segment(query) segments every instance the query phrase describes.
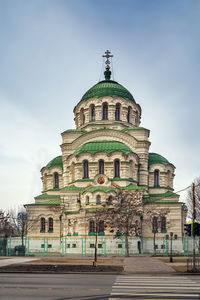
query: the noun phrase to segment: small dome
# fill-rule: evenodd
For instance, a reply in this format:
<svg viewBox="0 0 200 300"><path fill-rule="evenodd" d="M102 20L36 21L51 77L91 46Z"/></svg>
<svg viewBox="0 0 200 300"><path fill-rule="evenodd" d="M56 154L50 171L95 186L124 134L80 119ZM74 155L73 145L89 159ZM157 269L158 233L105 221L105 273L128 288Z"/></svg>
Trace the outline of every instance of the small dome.
<svg viewBox="0 0 200 300"><path fill-rule="evenodd" d="M132 152L130 148L128 146L121 142L113 141L92 141L94 142L90 142L86 143L80 147L76 150L75 149L74 155L78 155L81 153L90 153L94 154L100 152L113 153L111 152L118 151L123 152L126 154L130 153Z"/></svg>
<svg viewBox="0 0 200 300"><path fill-rule="evenodd" d="M58 156L56 157L49 162L46 166L46 168L50 168L54 166L56 166L63 167L62 156Z"/></svg>
<svg viewBox="0 0 200 300"><path fill-rule="evenodd" d="M169 164L169 161L165 158L159 154L155 153L149 153L148 167L149 166L153 164L159 163L165 165Z"/></svg>
<svg viewBox="0 0 200 300"><path fill-rule="evenodd" d="M124 87L115 81L111 80L103 80L105 81L101 81L88 90L83 96L81 100L82 101L84 101L90 98L98 98L103 96L120 97L121 97L127 100L132 100L135 104L135 101L133 97L129 91Z"/></svg>

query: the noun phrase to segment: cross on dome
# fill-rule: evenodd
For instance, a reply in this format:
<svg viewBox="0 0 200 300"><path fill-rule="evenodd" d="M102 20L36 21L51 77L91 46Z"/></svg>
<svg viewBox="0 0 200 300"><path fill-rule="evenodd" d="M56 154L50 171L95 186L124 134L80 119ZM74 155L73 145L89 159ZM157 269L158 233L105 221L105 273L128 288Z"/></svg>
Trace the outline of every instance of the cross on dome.
<svg viewBox="0 0 200 300"><path fill-rule="evenodd" d="M105 55L101 56L106 58L105 65L106 63L106 69L109 70L110 68L109 64L110 66L110 60L108 59L114 56L110 54L112 53L108 50L106 52L105 50Z"/></svg>

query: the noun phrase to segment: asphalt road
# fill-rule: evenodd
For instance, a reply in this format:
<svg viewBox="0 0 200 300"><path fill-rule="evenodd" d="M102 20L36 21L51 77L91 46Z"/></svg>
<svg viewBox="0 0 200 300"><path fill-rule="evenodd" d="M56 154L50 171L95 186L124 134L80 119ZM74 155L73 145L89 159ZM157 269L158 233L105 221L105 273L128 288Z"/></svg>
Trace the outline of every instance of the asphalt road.
<svg viewBox="0 0 200 300"><path fill-rule="evenodd" d="M69 299L90 300L105 300L149 299L177 299L184 300L200 299L200 276L176 275L132 275L119 275L79 274L26 274L20 273L16 274L0 273L0 300L39 300L43 299L54 300L65 300Z"/></svg>
<svg viewBox="0 0 200 300"><path fill-rule="evenodd" d="M112 287L116 278L116 275L82 274L16 274L0 273L0 300L46 300L44 299L53 300L77 299L84 300L88 299L92 300L94 299L100 300L109 299Z"/></svg>

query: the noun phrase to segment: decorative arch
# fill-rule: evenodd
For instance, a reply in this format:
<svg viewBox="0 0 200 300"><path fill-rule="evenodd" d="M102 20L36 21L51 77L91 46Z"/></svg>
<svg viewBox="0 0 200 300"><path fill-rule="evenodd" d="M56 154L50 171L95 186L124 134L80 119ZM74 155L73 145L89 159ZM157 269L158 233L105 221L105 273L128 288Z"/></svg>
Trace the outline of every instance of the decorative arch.
<svg viewBox="0 0 200 300"><path fill-rule="evenodd" d="M84 110L85 109L81 108L80 113L80 120L82 126L85 122L85 119Z"/></svg>
<svg viewBox="0 0 200 300"><path fill-rule="evenodd" d="M132 109L130 105L128 108L127 117L127 122L130 123L131 123L131 113Z"/></svg>

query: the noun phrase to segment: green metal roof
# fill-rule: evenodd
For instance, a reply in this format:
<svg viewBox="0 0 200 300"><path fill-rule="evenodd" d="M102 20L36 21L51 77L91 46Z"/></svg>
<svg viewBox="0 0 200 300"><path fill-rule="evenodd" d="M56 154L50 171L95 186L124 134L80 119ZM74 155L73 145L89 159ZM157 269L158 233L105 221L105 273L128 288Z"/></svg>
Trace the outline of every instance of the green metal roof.
<svg viewBox="0 0 200 300"><path fill-rule="evenodd" d="M125 128L120 131L123 132L131 130L149 130L143 127L135 127L131 126L126 128Z"/></svg>
<svg viewBox="0 0 200 300"><path fill-rule="evenodd" d="M148 196L153 197L179 197L179 195L170 191L166 191L168 192L157 194L151 194Z"/></svg>
<svg viewBox="0 0 200 300"><path fill-rule="evenodd" d="M61 201L62 200L48 200L50 201L37 202L39 203L26 204L27 206L31 205L29 206L40 205L60 205Z"/></svg>
<svg viewBox="0 0 200 300"><path fill-rule="evenodd" d="M134 184L129 184L129 185L124 187L120 187L120 189L127 190L141 190L144 188L139 186L138 186Z"/></svg>
<svg viewBox="0 0 200 300"><path fill-rule="evenodd" d="M60 195L49 195L45 193L40 195L35 197L35 199L60 199Z"/></svg>
<svg viewBox="0 0 200 300"><path fill-rule="evenodd" d="M68 133L66 132L70 133L75 132L87 133L87 131L82 129L69 129L63 132L64 133Z"/></svg>
<svg viewBox="0 0 200 300"><path fill-rule="evenodd" d="M78 191L84 190L83 189L85 188L81 187L78 187L74 185L70 185L72 186L66 186L63 188L61 189L64 190Z"/></svg>
<svg viewBox="0 0 200 300"><path fill-rule="evenodd" d="M114 189L110 187L104 186L94 186L92 187L87 190L87 192L91 192L92 193L97 191L101 191L105 193L112 191L114 191Z"/></svg>
<svg viewBox="0 0 200 300"><path fill-rule="evenodd" d="M56 157L49 162L46 166L46 168L50 168L54 166L58 166L63 167L62 156L58 156Z"/></svg>
<svg viewBox="0 0 200 300"><path fill-rule="evenodd" d="M149 153L149 157L148 164L149 166L153 164L159 163L165 165L169 164L168 160L159 154L155 153Z"/></svg>
<svg viewBox="0 0 200 300"><path fill-rule="evenodd" d="M83 145L76 150L75 149L74 155L79 155L77 154L88 152L94 154L100 152L113 153L111 152L118 151L123 152L126 154L130 153L132 152L130 148L128 146L121 142L113 141L92 141L94 142L89 142Z"/></svg>
<svg viewBox="0 0 200 300"><path fill-rule="evenodd" d="M134 103L135 101L133 97L129 91L124 87L115 81L111 80L103 80L105 81L101 81L88 90L83 96L81 100L82 101L84 101L90 98L98 98L103 96L107 96L116 97L118 96L128 100L132 100Z"/></svg>

